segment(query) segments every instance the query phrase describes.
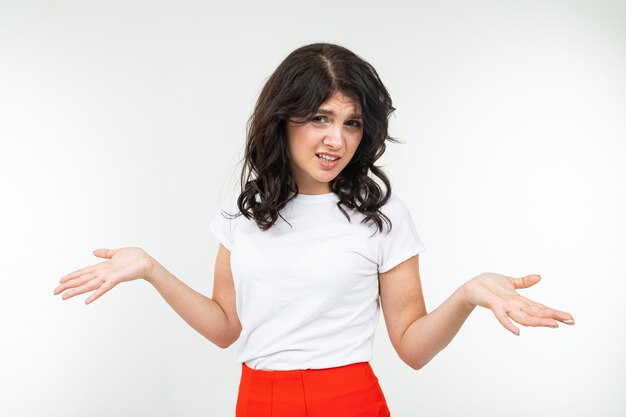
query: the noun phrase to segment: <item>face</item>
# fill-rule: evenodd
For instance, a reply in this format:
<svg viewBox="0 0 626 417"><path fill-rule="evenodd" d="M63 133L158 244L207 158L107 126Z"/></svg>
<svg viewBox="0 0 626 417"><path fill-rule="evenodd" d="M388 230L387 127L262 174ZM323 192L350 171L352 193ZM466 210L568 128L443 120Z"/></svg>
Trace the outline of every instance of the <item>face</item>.
<svg viewBox="0 0 626 417"><path fill-rule="evenodd" d="M360 104L339 92L323 103L311 119L289 121L287 125L287 132L288 150L292 172L301 194L322 194L331 192L329 182L335 178L349 163L360 143L363 133L363 124ZM320 158L320 154L327 156L335 161L327 161Z"/></svg>

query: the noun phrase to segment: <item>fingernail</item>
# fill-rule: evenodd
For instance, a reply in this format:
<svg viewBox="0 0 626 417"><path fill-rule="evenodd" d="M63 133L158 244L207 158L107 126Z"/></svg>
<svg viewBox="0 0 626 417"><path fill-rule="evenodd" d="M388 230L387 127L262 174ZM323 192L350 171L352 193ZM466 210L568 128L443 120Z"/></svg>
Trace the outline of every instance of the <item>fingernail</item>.
<svg viewBox="0 0 626 417"><path fill-rule="evenodd" d="M553 328L559 328L559 326L557 322L554 326L550 326Z"/></svg>
<svg viewBox="0 0 626 417"><path fill-rule="evenodd" d="M569 319L567 320L563 320L564 323L568 324L572 325L570 324L575 324L575 322L572 318L571 320Z"/></svg>

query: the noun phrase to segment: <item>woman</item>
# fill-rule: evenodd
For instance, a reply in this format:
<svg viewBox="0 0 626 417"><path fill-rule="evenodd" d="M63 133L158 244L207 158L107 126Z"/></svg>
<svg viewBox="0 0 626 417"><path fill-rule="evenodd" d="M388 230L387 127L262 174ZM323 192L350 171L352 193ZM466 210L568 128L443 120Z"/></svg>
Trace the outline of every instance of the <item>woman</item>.
<svg viewBox="0 0 626 417"><path fill-rule="evenodd" d="M94 290L85 302L90 303L121 282L142 278L150 282L185 321L215 344L225 349L239 339L238 358L242 366L236 416L390 416L385 398L369 362L381 305L391 341L400 358L413 369L420 369L450 342L476 305L491 309L500 323L515 335L520 335L516 325L558 327L558 322L574 325L572 316L521 297L515 290L535 285L541 278L536 274L517 278L486 272L466 282L435 310L426 314L419 273L419 253L425 250L407 208L391 190L390 182L375 163L385 151L385 141L396 141L388 135L388 117L394 109L388 93L373 67L349 50L333 44L313 44L296 49L278 67L263 88L250 121L240 186L222 205L210 225L220 243L216 260L212 299L190 289L140 248L96 249L94 255L108 260L65 275L54 292L65 299ZM369 176L370 172L384 184L384 190Z"/></svg>

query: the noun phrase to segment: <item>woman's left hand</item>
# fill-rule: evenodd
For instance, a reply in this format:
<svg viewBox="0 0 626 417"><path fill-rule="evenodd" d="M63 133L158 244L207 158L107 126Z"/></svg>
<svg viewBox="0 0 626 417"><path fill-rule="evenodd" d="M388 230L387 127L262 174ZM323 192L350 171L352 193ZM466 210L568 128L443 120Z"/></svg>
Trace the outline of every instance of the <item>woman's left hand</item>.
<svg viewBox="0 0 626 417"><path fill-rule="evenodd" d="M466 299L472 306L480 306L490 309L502 325L514 334L519 335L520 329L512 323L511 319L520 324L526 326L558 327L558 321L570 325L575 325L574 319L571 314L553 309L519 295L516 290L530 287L541 280L540 275L528 275L521 278L514 278L494 273L483 273L464 284L464 291Z"/></svg>

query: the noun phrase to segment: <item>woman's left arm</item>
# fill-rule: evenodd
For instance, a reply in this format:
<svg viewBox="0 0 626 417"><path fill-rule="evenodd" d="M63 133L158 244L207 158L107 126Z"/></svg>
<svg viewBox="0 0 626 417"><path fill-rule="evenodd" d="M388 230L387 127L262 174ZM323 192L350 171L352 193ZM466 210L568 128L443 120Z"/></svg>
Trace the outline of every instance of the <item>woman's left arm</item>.
<svg viewBox="0 0 626 417"><path fill-rule="evenodd" d="M511 320L525 326L558 327L558 321L573 326L574 320L571 314L550 308L519 295L516 290L530 287L540 281L540 275L529 275L518 279L494 273L483 273L473 278L460 287L436 309L427 314L423 297L419 273L419 256L414 256L379 276L381 304L390 339L399 357L413 369L420 369L427 363L451 341L476 306L480 306L490 309L501 324L514 334L519 335L519 328L513 324Z"/></svg>

